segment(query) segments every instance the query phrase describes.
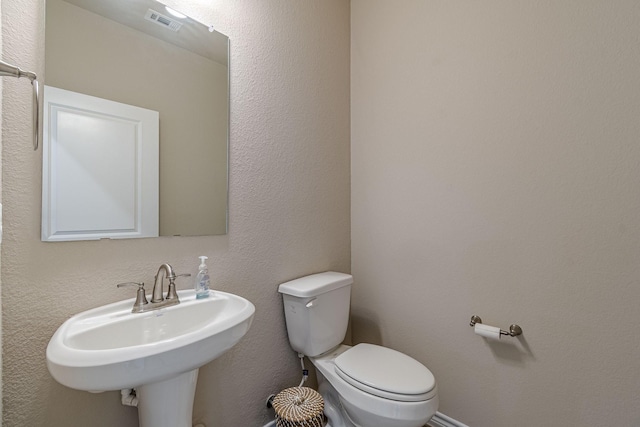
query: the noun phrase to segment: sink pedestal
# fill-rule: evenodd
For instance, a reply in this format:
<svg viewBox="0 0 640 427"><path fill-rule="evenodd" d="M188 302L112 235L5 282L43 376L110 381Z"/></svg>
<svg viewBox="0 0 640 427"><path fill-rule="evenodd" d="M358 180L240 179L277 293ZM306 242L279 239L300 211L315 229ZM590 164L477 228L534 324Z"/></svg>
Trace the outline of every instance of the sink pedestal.
<svg viewBox="0 0 640 427"><path fill-rule="evenodd" d="M191 427L193 406L198 373L198 368L171 378L161 381L136 387L136 394L138 398L139 427Z"/></svg>

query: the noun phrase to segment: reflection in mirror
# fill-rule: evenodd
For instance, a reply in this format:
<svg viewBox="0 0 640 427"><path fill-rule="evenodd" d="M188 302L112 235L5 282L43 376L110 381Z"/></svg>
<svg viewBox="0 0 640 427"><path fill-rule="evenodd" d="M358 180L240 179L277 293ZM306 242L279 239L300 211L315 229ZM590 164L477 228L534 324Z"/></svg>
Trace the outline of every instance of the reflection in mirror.
<svg viewBox="0 0 640 427"><path fill-rule="evenodd" d="M202 235L225 234L227 229L228 132L229 115L228 90L228 37L188 17L178 18L170 14L164 5L153 0L46 0L45 85L159 112L160 139L159 160L159 235Z"/></svg>

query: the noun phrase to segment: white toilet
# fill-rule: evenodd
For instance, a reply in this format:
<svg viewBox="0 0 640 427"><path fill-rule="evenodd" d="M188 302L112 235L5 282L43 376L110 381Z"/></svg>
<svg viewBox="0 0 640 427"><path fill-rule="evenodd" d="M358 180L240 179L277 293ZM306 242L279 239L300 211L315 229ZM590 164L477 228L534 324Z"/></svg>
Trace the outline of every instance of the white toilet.
<svg viewBox="0 0 640 427"><path fill-rule="evenodd" d="M359 344L353 347L342 345L348 325L351 286L353 279L351 275L333 272L326 272L300 278L280 285L279 292L283 294L285 315L289 339L294 350L309 357L318 372L319 391L325 401L325 413L331 427L422 427L436 412L438 405L437 389L434 376L424 365L404 354L388 348L370 344Z"/></svg>

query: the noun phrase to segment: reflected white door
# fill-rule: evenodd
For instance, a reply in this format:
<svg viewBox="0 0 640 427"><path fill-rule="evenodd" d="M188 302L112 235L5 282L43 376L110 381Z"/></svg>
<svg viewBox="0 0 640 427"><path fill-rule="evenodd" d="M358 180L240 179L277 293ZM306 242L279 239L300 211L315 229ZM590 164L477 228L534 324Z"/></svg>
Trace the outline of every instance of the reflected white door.
<svg viewBox="0 0 640 427"><path fill-rule="evenodd" d="M158 112L52 87L44 86L43 158L43 190L42 241L85 240L89 239L149 237L158 236L159 142L159 116Z"/></svg>

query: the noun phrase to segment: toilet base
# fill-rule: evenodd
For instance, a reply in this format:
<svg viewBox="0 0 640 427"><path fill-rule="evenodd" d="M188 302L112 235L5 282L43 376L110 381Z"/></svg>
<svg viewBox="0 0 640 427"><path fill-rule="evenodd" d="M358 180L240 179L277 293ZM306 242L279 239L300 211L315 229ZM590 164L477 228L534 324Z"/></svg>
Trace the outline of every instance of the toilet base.
<svg viewBox="0 0 640 427"><path fill-rule="evenodd" d="M324 399L324 413L328 420L327 426L336 427L357 427L349 419L344 410L340 401L339 396L334 388L323 378L321 374L318 374L318 380L319 384L318 391Z"/></svg>

